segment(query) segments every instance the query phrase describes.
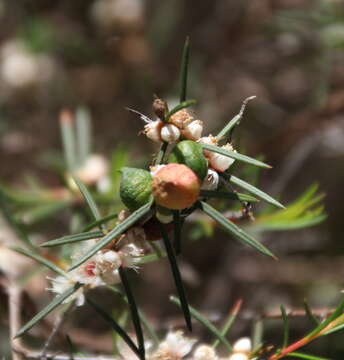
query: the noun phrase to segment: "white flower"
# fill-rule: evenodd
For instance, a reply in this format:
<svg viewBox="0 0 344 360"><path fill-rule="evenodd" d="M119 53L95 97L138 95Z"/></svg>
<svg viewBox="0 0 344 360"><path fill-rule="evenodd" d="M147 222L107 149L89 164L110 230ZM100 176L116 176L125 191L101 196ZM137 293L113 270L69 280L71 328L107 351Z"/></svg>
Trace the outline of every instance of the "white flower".
<svg viewBox="0 0 344 360"><path fill-rule="evenodd" d="M103 156L99 154L91 154L87 159L82 167L76 170L76 176L83 182L90 185L95 184L105 178L108 173L109 168L107 160Z"/></svg>
<svg viewBox="0 0 344 360"><path fill-rule="evenodd" d="M182 131L182 135L186 138L190 140L196 141L200 139L203 131L203 122L200 120L195 120L190 123L184 126L184 128Z"/></svg>
<svg viewBox="0 0 344 360"><path fill-rule="evenodd" d="M76 284L76 281L69 276L65 277L63 276L59 276L55 278L49 278L47 279L51 280L52 287L47 289L57 294L61 294L63 293ZM81 306L84 304L85 300L84 291L83 287L81 287L75 292L63 301L63 303L68 303L72 301L76 300L76 304L77 306Z"/></svg>
<svg viewBox="0 0 344 360"><path fill-rule="evenodd" d="M159 344L158 348L151 358L154 360L178 360L184 358L191 350L196 340L184 337L182 331L177 331L175 332L169 332L163 342Z"/></svg>
<svg viewBox="0 0 344 360"><path fill-rule="evenodd" d="M235 160L232 158L214 152L210 152L208 156L209 161L209 165L215 170L220 172L224 172L225 171L233 164ZM221 147L221 148L228 151L235 151L232 146L231 144L227 144Z"/></svg>
<svg viewBox="0 0 344 360"><path fill-rule="evenodd" d="M248 353L252 350L252 343L250 338L246 337L242 337L235 342L233 346L233 352Z"/></svg>
<svg viewBox="0 0 344 360"><path fill-rule="evenodd" d="M203 344L205 345L202 345L198 346L193 355L193 360L218 360L218 356L217 356L215 351L213 347Z"/></svg>
<svg viewBox="0 0 344 360"><path fill-rule="evenodd" d="M216 190L218 186L219 182L219 175L216 171L212 169L208 169L208 172L203 182L201 189L204 190Z"/></svg>
<svg viewBox="0 0 344 360"><path fill-rule="evenodd" d="M161 129L163 125L163 123L160 119L153 121L149 120L145 126L144 128L144 132L147 137L152 140L156 142L161 142Z"/></svg>
<svg viewBox="0 0 344 360"><path fill-rule="evenodd" d="M169 143L173 143L177 141L180 137L181 134L179 128L172 124L167 124L162 126L160 134L162 140Z"/></svg>

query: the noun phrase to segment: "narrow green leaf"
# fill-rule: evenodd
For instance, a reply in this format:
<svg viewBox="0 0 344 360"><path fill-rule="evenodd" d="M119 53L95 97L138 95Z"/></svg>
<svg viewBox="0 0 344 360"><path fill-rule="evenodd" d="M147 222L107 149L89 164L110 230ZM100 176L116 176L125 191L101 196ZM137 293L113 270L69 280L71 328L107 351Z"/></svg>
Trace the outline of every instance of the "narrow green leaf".
<svg viewBox="0 0 344 360"><path fill-rule="evenodd" d="M222 174L227 180L247 191L251 193L258 198L278 207L284 209L285 207L280 203L267 194L250 184L234 176L235 175Z"/></svg>
<svg viewBox="0 0 344 360"><path fill-rule="evenodd" d="M264 324L262 319L258 319L254 322L252 332L252 352L255 353L260 349L263 343Z"/></svg>
<svg viewBox="0 0 344 360"><path fill-rule="evenodd" d="M117 237L127 230L139 220L150 212L151 202L149 202L134 212L127 218L123 222L119 224L113 229L103 238L97 242L97 244L93 247L74 264L73 264L69 270L70 271L78 267L79 266L91 257L108 244L115 238Z"/></svg>
<svg viewBox="0 0 344 360"><path fill-rule="evenodd" d="M47 259L41 256L36 253L32 252L31 251L19 248L10 248L13 250L23 255L35 260L41 264L45 265L47 267L51 270L65 277L69 276L59 267Z"/></svg>
<svg viewBox="0 0 344 360"><path fill-rule="evenodd" d="M170 111L169 112L166 116L166 121L168 121L171 116L177 112L185 108L187 108L196 104L196 100L189 100L181 103L176 106Z"/></svg>
<svg viewBox="0 0 344 360"><path fill-rule="evenodd" d="M187 94L188 71L189 58L190 50L190 42L189 37L186 37L182 55L181 67L180 78L180 103L184 102L186 100Z"/></svg>
<svg viewBox="0 0 344 360"><path fill-rule="evenodd" d="M73 122L74 120L72 115L69 111L65 110L61 112L60 119L60 125L63 147L64 151L64 155L67 167L67 168L71 174L74 171L77 165L76 150L76 146L75 135L73 127Z"/></svg>
<svg viewBox="0 0 344 360"><path fill-rule="evenodd" d="M76 112L76 124L77 140L77 144L79 160L78 162L81 166L84 165L91 151L91 117L89 112L87 108L83 107L79 107Z"/></svg>
<svg viewBox="0 0 344 360"><path fill-rule="evenodd" d="M87 302L99 313L102 317L121 337L131 349L140 359L144 360L144 357L141 356L141 353L135 344L129 336L121 326L106 312L99 306L94 302L87 298Z"/></svg>
<svg viewBox="0 0 344 360"><path fill-rule="evenodd" d="M221 154L222 155L229 157L238 161L244 162L252 165L264 168L271 168L271 166L260 161L242 154L232 151L225 150L221 147L207 144L201 144L203 149Z"/></svg>
<svg viewBox="0 0 344 360"><path fill-rule="evenodd" d="M288 344L289 338L289 321L288 316L286 312L285 308L282 304L280 307L283 323L283 339L282 348L286 348Z"/></svg>
<svg viewBox="0 0 344 360"><path fill-rule="evenodd" d="M73 178L79 189L85 201L89 207L93 216L95 221L99 221L101 218L100 212L91 194L85 185L74 176Z"/></svg>
<svg viewBox="0 0 344 360"><path fill-rule="evenodd" d="M71 287L64 292L54 298L52 302L51 302L42 310L37 314L25 325L19 331L16 335L15 338L17 338L21 336L35 325L42 319L46 316L64 301L81 287L82 287L82 284L78 283L77 283L72 287Z"/></svg>
<svg viewBox="0 0 344 360"><path fill-rule="evenodd" d="M232 351L232 347L231 345L214 325L208 320L199 313L196 309L191 306L190 307L190 312L193 318L195 319L208 329L212 335L218 339L227 349L227 350L231 352ZM178 298L174 296L170 296L170 301L175 304L181 307L181 302Z"/></svg>
<svg viewBox="0 0 344 360"><path fill-rule="evenodd" d="M303 303L305 311L306 314L308 318L312 323L313 325L317 326L321 323L320 322L314 315L311 309L307 300L308 299L304 299Z"/></svg>
<svg viewBox="0 0 344 360"><path fill-rule="evenodd" d="M331 329L323 334L324 336L329 335L336 332L341 331L344 329L344 324L342 324L340 325L335 327Z"/></svg>
<svg viewBox="0 0 344 360"><path fill-rule="evenodd" d="M6 201L6 196L3 191L4 190L0 189L0 210L8 224L10 225L13 230L17 235L19 240L21 240L25 246L29 248L33 251L37 251L35 247L26 233L22 228L22 227L16 219L9 207Z"/></svg>
<svg viewBox="0 0 344 360"><path fill-rule="evenodd" d="M82 231L83 232L87 232L94 228L95 227L103 224L117 217L118 216L117 212L116 214L111 214L101 218L98 220L91 223L85 227Z"/></svg>
<svg viewBox="0 0 344 360"><path fill-rule="evenodd" d="M174 243L175 251L176 255L179 255L181 252L181 235L182 225L181 220L180 213L178 210L174 210L173 212L173 216L174 234Z"/></svg>
<svg viewBox="0 0 344 360"><path fill-rule="evenodd" d="M43 243L39 246L44 247L51 247L56 246L78 242L87 240L94 239L104 236L104 233L101 231L93 231L91 232L85 232L77 234L70 235L59 238L46 242Z"/></svg>
<svg viewBox="0 0 344 360"><path fill-rule="evenodd" d="M230 192L218 191L206 190L202 190L200 191L200 195L201 197L212 198L217 198L224 199L237 200L247 202L257 202L261 201L252 196L246 194L240 193Z"/></svg>
<svg viewBox="0 0 344 360"><path fill-rule="evenodd" d="M237 301L233 308L230 312L224 325L222 329L221 330L221 335L225 338L227 334L230 330L234 323L237 317L237 315L240 310L242 302L242 300L238 300L240 301ZM212 346L216 349L216 347L220 344L220 340L218 339L216 339L213 344Z"/></svg>
<svg viewBox="0 0 344 360"><path fill-rule="evenodd" d="M320 357L297 352L292 352L284 356L287 357L291 357L303 359L310 360L330 360L332 359Z"/></svg>
<svg viewBox="0 0 344 360"><path fill-rule="evenodd" d="M243 101L243 102L239 113L232 119L229 122L217 135L216 138L219 139L223 138L225 136L233 130L235 126L239 124L241 119L242 119L244 112L248 102L253 99L257 97L256 96L252 96L247 98Z"/></svg>
<svg viewBox="0 0 344 360"><path fill-rule="evenodd" d="M70 201L58 201L60 202L43 203L26 210L21 214L19 216L23 222L27 225L33 225L52 217L66 208L70 205Z"/></svg>
<svg viewBox="0 0 344 360"><path fill-rule="evenodd" d="M343 313L344 307L344 298L339 305L333 313L327 319L322 322L312 331L304 338L311 338L315 336L325 328L333 321Z"/></svg>
<svg viewBox="0 0 344 360"><path fill-rule="evenodd" d="M201 209L209 216L219 223L228 233L232 235L236 238L241 242L252 247L260 252L265 255L270 256L276 259L276 258L267 248L252 237L246 233L240 228L215 209L206 203L201 201Z"/></svg>
<svg viewBox="0 0 344 360"><path fill-rule="evenodd" d="M182 279L177 262L173 248L168 237L168 235L163 224L159 223L160 230L170 264L175 283L180 300L183 313L186 324L189 330L192 331L192 326L190 313L189 306L184 287Z"/></svg>
<svg viewBox="0 0 344 360"><path fill-rule="evenodd" d="M122 266L118 269L121 280L126 296L129 305L132 321L135 331L138 343L138 347L140 354L140 358L145 359L145 347L143 334L140 319L138 310L135 299L125 272L125 270Z"/></svg>

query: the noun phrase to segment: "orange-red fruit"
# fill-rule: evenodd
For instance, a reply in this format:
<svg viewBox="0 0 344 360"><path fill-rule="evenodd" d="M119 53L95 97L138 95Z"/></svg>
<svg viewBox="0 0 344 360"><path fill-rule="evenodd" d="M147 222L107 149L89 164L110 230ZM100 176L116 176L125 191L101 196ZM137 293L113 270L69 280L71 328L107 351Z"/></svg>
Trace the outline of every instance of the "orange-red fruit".
<svg viewBox="0 0 344 360"><path fill-rule="evenodd" d="M157 204L158 204L169 209L180 210L189 207L196 202L200 191L200 182L196 174L184 164L171 163L159 169L153 177L153 195Z"/></svg>

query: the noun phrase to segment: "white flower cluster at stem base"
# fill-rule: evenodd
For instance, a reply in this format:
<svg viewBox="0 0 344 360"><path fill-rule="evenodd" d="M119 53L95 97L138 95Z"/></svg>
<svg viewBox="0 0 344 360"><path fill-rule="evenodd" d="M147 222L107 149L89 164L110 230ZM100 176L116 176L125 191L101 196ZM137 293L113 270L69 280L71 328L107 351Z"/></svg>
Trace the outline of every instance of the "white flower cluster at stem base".
<svg viewBox="0 0 344 360"><path fill-rule="evenodd" d="M227 360L249 360L252 349L251 340L245 337L240 339L234 343L232 353L226 357L222 357L218 356L215 349L211 345L203 344L197 346L193 352L192 350L197 340L191 338L185 337L182 331L170 331L166 336L164 340L158 345L156 349L153 349L151 343L147 341L146 352L146 359L149 360ZM131 351L127 344L120 340L117 346L122 360L138 360L137 356Z"/></svg>
<svg viewBox="0 0 344 360"><path fill-rule="evenodd" d="M100 286L116 284L120 282L120 278L118 269L122 266L136 270L138 261L143 255L143 249L133 242L138 238L144 237L144 231L140 228L134 227L121 237L120 241L121 243L119 250L103 249L99 251L93 256L74 270L66 274L66 276L59 276L55 278L49 278L52 282L52 287L48 289L57 294L61 294L77 283L84 285L63 302L66 303L75 300L77 306L83 305L85 301L84 291ZM91 241L79 251L70 257L75 260L80 258L89 248L95 245L96 241Z"/></svg>

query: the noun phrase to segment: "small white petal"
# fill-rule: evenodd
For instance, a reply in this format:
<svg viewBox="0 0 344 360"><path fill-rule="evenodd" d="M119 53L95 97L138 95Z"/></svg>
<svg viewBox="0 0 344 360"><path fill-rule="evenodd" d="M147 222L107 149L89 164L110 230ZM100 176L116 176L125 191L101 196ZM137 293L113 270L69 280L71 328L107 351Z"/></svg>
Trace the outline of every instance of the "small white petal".
<svg viewBox="0 0 344 360"><path fill-rule="evenodd" d="M213 152L212 151L209 155L209 165L214 169L220 172L224 172L225 171L233 164L235 160L229 157ZM232 146L229 144L227 144L221 147L225 150L232 151L234 151Z"/></svg>
<svg viewBox="0 0 344 360"><path fill-rule="evenodd" d="M161 129L161 139L166 142L171 143L175 142L179 139L180 135L180 131L175 125L171 124L165 124Z"/></svg>
<svg viewBox="0 0 344 360"><path fill-rule="evenodd" d="M201 189L204 190L216 190L218 186L219 182L219 175L216 171L212 169L208 169L208 172L203 182Z"/></svg>
<svg viewBox="0 0 344 360"><path fill-rule="evenodd" d="M161 129L163 125L163 123L161 120L157 120L149 123L144 127L144 132L148 138L156 142L161 142Z"/></svg>
<svg viewBox="0 0 344 360"><path fill-rule="evenodd" d="M252 349L252 344L251 339L247 337L244 337L239 339L234 343L233 347L233 351L236 352L249 353Z"/></svg>
<svg viewBox="0 0 344 360"><path fill-rule="evenodd" d="M199 120L195 120L185 126L182 132L183 136L188 139L191 140L196 141L200 139L203 131L203 122Z"/></svg>

